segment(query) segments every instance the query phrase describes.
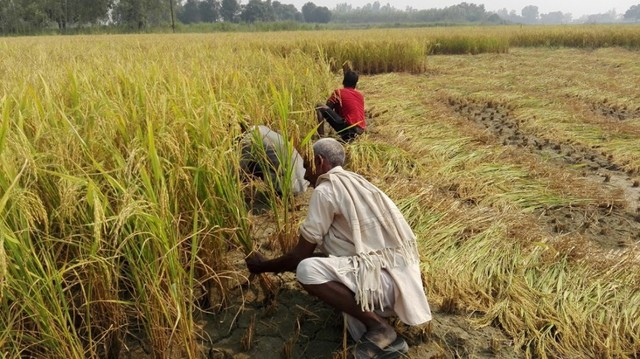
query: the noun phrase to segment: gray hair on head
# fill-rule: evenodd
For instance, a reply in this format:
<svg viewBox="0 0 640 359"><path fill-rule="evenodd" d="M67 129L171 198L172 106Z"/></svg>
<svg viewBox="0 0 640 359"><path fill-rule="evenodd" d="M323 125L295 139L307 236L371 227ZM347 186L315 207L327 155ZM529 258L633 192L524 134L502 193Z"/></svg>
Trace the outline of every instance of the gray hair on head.
<svg viewBox="0 0 640 359"><path fill-rule="evenodd" d="M345 152L344 148L341 143L336 140L332 138L322 138L314 143L313 147L314 155L318 155L322 157L330 163L334 167L339 166L343 166L345 161Z"/></svg>

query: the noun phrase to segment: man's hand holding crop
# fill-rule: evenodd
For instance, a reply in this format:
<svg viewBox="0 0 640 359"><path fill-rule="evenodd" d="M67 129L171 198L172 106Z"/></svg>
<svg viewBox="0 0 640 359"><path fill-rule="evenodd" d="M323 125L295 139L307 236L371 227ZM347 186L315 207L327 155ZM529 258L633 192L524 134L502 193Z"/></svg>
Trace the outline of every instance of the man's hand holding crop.
<svg viewBox="0 0 640 359"><path fill-rule="evenodd" d="M253 252L250 254L245 259L245 261L248 269L251 273L258 274L259 274L265 271L261 268L263 263L267 261L267 258L262 255L261 253L257 252Z"/></svg>

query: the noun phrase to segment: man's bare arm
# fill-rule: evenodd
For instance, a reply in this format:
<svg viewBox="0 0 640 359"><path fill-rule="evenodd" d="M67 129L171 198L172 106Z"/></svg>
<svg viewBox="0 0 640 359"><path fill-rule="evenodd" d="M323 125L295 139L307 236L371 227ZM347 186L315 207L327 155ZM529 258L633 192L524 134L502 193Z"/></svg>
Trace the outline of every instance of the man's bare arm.
<svg viewBox="0 0 640 359"><path fill-rule="evenodd" d="M247 267L251 273L256 273L273 272L275 273L287 271L295 271L299 263L304 259L311 257L317 245L307 241L300 235L297 245L289 252L280 257L274 259L268 260L259 253L255 253L246 259Z"/></svg>

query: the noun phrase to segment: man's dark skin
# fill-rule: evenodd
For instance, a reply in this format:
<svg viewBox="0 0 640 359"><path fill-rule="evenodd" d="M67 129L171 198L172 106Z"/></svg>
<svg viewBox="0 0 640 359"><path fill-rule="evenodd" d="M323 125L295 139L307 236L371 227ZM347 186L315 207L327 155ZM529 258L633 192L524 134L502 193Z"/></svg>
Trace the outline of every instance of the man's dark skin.
<svg viewBox="0 0 640 359"><path fill-rule="evenodd" d="M340 282L331 281L323 284L313 285L302 284L303 288L310 294L318 298L332 307L350 315L359 320L367 327L366 337L380 348L384 348L396 340L397 335L392 326L383 318L374 312L364 312L356 301L354 293ZM295 271L301 261L312 256L317 245L309 242L300 236L297 245L289 252L277 258L269 260L259 253L255 252L245 260L250 273L274 272ZM334 166L321 156L315 155L314 160L315 170L308 167L305 178L314 186L318 177L330 171Z"/></svg>

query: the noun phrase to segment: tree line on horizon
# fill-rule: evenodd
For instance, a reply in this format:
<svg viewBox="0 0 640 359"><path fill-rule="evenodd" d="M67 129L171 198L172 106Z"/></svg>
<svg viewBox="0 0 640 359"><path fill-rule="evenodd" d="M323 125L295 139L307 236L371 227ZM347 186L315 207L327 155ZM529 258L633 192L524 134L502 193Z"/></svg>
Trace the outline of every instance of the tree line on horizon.
<svg viewBox="0 0 640 359"><path fill-rule="evenodd" d="M239 0L0 0L0 34L14 34L31 33L54 28L62 33L70 29L101 27L118 27L132 31L141 31L151 27L164 26L178 22L183 24L202 23L243 23L287 21L317 23L329 23L332 13L327 7L317 6L311 2L306 3L300 11L293 5L284 4L278 1L249 0L247 4L241 4Z"/></svg>
<svg viewBox="0 0 640 359"><path fill-rule="evenodd" d="M419 10L408 7L402 11L387 3L383 5L378 1L359 7L354 7L347 3L340 3L333 9L316 5L312 2L305 3L299 11L294 5L270 0L250 0L244 5L238 0L0 0L0 34L22 34L54 29L62 33L70 29L82 29L100 27L114 27L129 31L141 31L154 27L172 25L176 23L187 25L198 23L222 23L291 22L325 24L331 22L341 24L386 23L396 24L441 23L470 23L503 24L509 23L536 24L640 22L640 4L631 6L624 14L618 14L613 10L603 14L588 15L575 20L570 13L554 12L540 13L537 6L531 5L524 7L520 12L504 9L494 12L487 11L484 6L465 2L440 9Z"/></svg>
<svg viewBox="0 0 640 359"><path fill-rule="evenodd" d="M572 13L564 13L560 11L555 11L547 13L540 13L538 7L533 5L524 6L519 15L515 10L500 9L496 13L499 17L509 22L524 24L560 24L581 23L585 24L606 23L635 22L640 22L640 4L631 6L624 14L619 14L613 9L607 12L598 14L585 15L577 19L573 19Z"/></svg>

